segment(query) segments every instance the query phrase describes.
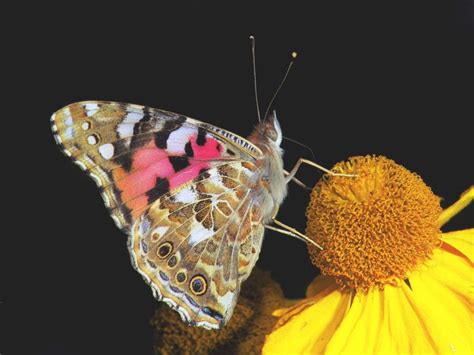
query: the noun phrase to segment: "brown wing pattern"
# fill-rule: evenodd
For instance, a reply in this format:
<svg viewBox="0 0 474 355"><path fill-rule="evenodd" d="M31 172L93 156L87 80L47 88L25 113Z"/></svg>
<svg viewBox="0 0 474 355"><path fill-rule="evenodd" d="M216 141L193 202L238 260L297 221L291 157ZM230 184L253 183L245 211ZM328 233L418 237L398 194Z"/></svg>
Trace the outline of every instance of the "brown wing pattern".
<svg viewBox="0 0 474 355"><path fill-rule="evenodd" d="M263 236L263 228L260 211L254 200L252 189L252 178L254 166L248 163L232 162L212 169L190 183L161 197L150 208L133 226L129 246L134 265L151 286L156 297L164 301L177 310L186 322L212 329L221 328L231 317L240 289L240 283L248 277L259 255Z"/></svg>

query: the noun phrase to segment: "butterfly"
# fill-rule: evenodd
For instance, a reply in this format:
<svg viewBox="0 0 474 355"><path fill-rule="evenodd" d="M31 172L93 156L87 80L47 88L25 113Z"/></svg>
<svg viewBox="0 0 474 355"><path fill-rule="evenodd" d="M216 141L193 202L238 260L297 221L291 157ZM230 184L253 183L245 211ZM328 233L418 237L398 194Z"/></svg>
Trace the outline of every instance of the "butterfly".
<svg viewBox="0 0 474 355"><path fill-rule="evenodd" d="M133 266L152 288L155 297L178 311L185 322L210 329L219 329L227 323L233 312L242 282L247 279L259 256L265 228L287 194L287 183L283 168L281 143L283 135L275 113L271 114L257 126L247 139L215 126L181 115L144 106L102 101L86 101L69 105L52 114L51 121L54 138L64 153L85 171L96 183L113 220L122 231L129 235L128 246Z"/></svg>

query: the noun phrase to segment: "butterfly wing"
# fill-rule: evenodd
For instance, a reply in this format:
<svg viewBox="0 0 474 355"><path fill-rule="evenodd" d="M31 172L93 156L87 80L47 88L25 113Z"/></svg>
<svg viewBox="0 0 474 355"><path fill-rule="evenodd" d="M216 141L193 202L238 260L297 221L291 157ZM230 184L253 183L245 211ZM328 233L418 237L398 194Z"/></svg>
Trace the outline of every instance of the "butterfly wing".
<svg viewBox="0 0 474 355"><path fill-rule="evenodd" d="M221 328L231 317L240 289L241 282L248 277L258 257L262 242L264 229L257 201L253 197L250 180L255 168L251 163L230 162L215 168L211 169L190 183L168 193L159 198L151 207L135 224L131 234L129 247L132 258L132 262L137 270L151 286L157 298L164 301L179 312L184 321L211 329Z"/></svg>
<svg viewBox="0 0 474 355"><path fill-rule="evenodd" d="M54 136L64 153L91 176L98 186L105 203L118 227L130 235L130 250L134 266L150 284L157 298L162 299L179 311L184 320L209 328L219 328L230 318L239 292L241 282L247 278L257 259L261 246L263 231L258 203L252 191L255 158L262 155L261 151L248 141L227 131L178 114L136 105L97 101L89 101L69 105L53 114L51 121ZM170 253L166 256L166 246L170 246Z"/></svg>
<svg viewBox="0 0 474 355"><path fill-rule="evenodd" d="M52 128L55 138L65 154L73 159L98 185L106 206L118 227L128 233L134 221L155 200L163 194L197 177L200 172L228 160L253 160L255 155L261 154L258 148L242 138L218 128L181 115L165 111L137 105L97 101L88 101L69 105L56 112L51 118Z"/></svg>

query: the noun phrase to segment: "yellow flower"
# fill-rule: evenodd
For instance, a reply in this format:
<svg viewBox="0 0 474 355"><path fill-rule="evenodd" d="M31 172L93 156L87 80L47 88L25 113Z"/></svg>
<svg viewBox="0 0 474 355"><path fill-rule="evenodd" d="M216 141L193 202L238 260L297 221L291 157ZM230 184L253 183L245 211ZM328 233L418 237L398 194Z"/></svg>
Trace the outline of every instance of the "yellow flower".
<svg viewBox="0 0 474 355"><path fill-rule="evenodd" d="M386 157L352 157L334 167L340 172L356 174L356 178L331 177L323 179L313 189L307 212L308 221L307 235L323 247L323 252L309 246L309 251L313 262L323 273L308 287L307 298L290 308L276 310L273 314L279 318L271 334L267 336L263 349L264 354L286 353L371 354L474 353L473 302L474 229L442 233L439 228L474 199L474 186L465 192L457 203L442 212L438 199L419 177Z"/></svg>

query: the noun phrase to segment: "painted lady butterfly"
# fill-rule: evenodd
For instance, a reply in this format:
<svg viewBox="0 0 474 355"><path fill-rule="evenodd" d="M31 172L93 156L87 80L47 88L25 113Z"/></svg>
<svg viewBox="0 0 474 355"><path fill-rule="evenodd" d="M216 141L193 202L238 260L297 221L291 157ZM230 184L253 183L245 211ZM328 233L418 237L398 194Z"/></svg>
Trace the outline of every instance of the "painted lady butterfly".
<svg viewBox="0 0 474 355"><path fill-rule="evenodd" d="M274 112L259 123L247 140L226 130L171 112L137 105L99 101L87 101L69 105L52 114L51 123L55 139L61 149L95 181L116 225L129 236L128 245L133 265L151 287L155 297L165 302L179 313L185 322L210 329L219 329L227 323L233 312L242 282L247 279L259 256L265 228L293 236L320 247L301 233L274 219L287 193L287 184L291 179L302 185L294 176L300 165L306 163L329 173L333 173L310 161L300 159L290 173L283 169L281 142L283 135ZM267 224L272 222L281 229Z"/></svg>
<svg viewBox="0 0 474 355"><path fill-rule="evenodd" d="M302 163L306 163L333 175L339 175L305 159L299 159L290 173L283 169L283 151L280 147L283 136L275 113L265 117L257 126L247 140L223 129L175 113L137 105L100 101L87 101L72 104L57 111L50 119L54 137L64 153L83 169L97 183L105 203L116 225L129 236L128 244L133 266L151 287L154 296L176 310L187 323L209 329L219 329L229 321L237 301L241 283L247 279L258 258L265 228L289 235L321 247L301 233L277 220L275 216L287 193L287 184L291 180L305 187L294 175ZM251 36L255 78L255 41ZM281 83L269 106L281 87ZM291 62L282 83L291 67Z"/></svg>
<svg viewBox="0 0 474 355"><path fill-rule="evenodd" d="M89 101L72 104L61 109L52 115L51 121L55 139L65 153L95 181L116 225L129 236L129 248L133 266L150 285L156 298L165 302L178 311L183 320L194 325L217 329L223 326L231 317L242 282L248 277L258 258L264 233L264 225L271 221L273 214L286 196L287 186L283 170L281 143L282 137L280 126L274 114L259 124L247 140L225 130L178 114L142 106L111 102Z"/></svg>

